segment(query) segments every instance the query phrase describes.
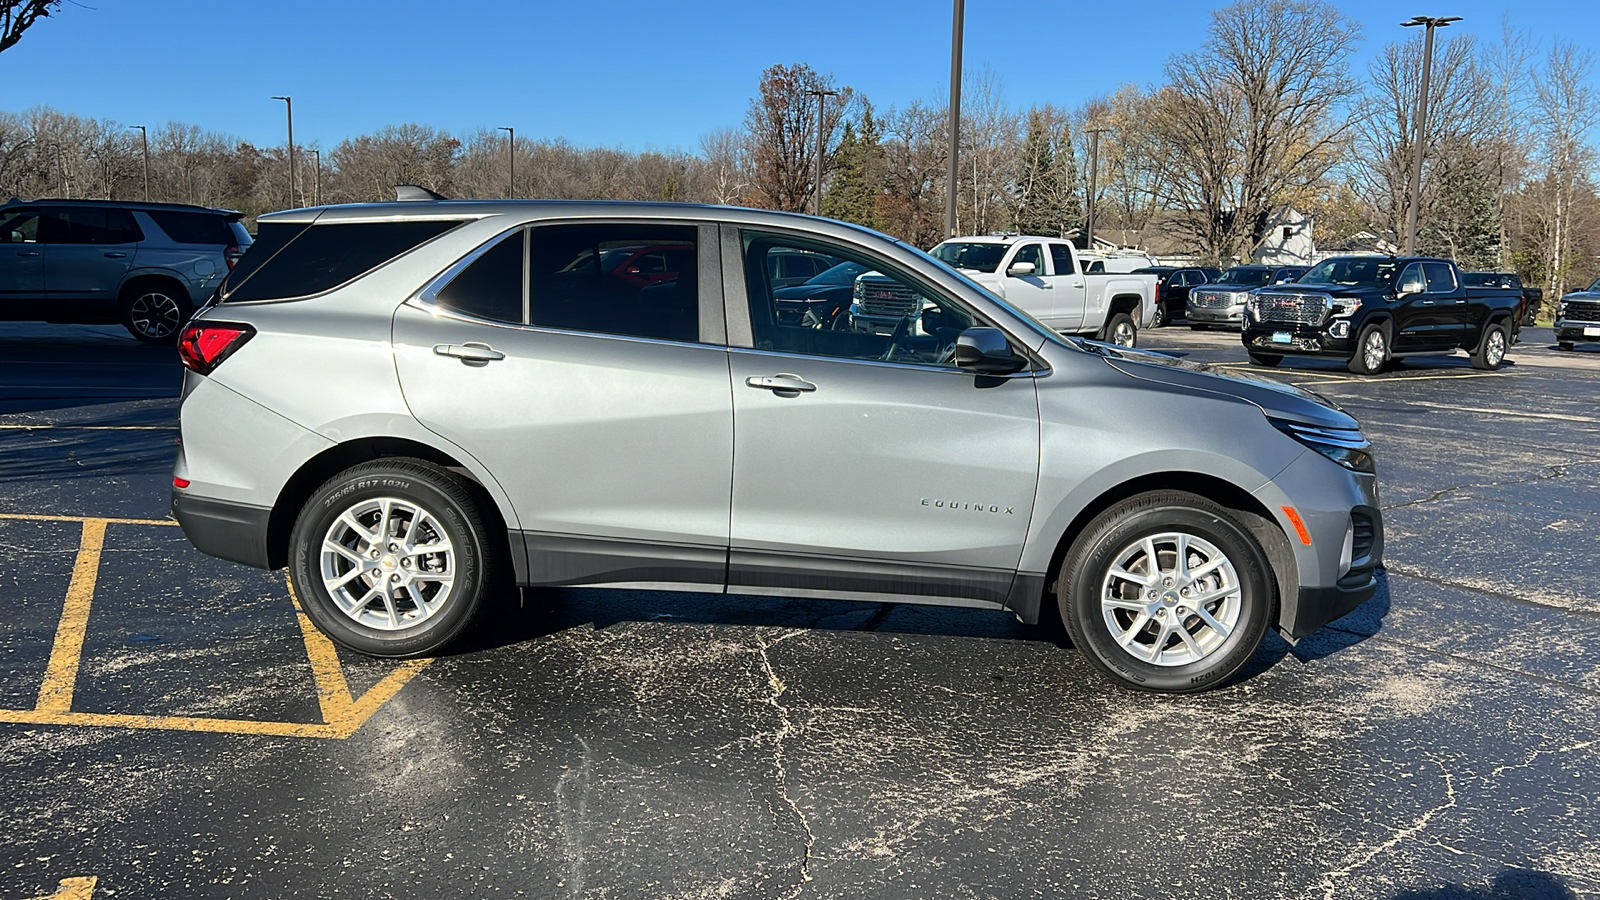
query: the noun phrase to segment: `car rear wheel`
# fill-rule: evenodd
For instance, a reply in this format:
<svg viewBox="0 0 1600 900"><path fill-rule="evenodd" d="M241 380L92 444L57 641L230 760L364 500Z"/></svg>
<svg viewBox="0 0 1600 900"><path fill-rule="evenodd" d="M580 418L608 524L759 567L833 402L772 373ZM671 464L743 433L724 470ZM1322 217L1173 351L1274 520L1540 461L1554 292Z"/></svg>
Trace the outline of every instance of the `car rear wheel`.
<svg viewBox="0 0 1600 900"><path fill-rule="evenodd" d="M1129 348L1135 348L1137 341L1137 328L1132 318L1124 313L1119 313L1112 316L1105 326L1105 338L1106 342Z"/></svg>
<svg viewBox="0 0 1600 900"><path fill-rule="evenodd" d="M171 287L145 283L128 291L123 303L123 326L136 338L144 343L159 344L172 343L191 313L187 300Z"/></svg>
<svg viewBox="0 0 1600 900"><path fill-rule="evenodd" d="M474 618L486 595L492 569L488 529L471 495L453 474L422 460L395 458L350 467L321 486L304 504L291 533L290 578L304 613L337 644L370 656L394 658L430 655L450 644Z"/></svg>
<svg viewBox="0 0 1600 900"><path fill-rule="evenodd" d="M1507 331L1503 324L1491 324L1471 357L1472 364L1475 368L1483 370L1497 370L1504 361L1508 343Z"/></svg>
<svg viewBox="0 0 1600 900"><path fill-rule="evenodd" d="M1276 583L1263 550L1233 513L1198 495L1175 491L1157 491L1129 498L1100 514L1083 532L1066 557L1057 584L1059 610L1072 641L1096 668L1126 686L1158 692L1187 693L1218 686L1237 673L1261 646L1277 608Z"/></svg>
<svg viewBox="0 0 1600 900"><path fill-rule="evenodd" d="M1376 374L1382 370L1389 357L1386 331L1381 324L1370 324L1361 331L1357 342L1355 354L1346 366L1352 373L1366 375Z"/></svg>

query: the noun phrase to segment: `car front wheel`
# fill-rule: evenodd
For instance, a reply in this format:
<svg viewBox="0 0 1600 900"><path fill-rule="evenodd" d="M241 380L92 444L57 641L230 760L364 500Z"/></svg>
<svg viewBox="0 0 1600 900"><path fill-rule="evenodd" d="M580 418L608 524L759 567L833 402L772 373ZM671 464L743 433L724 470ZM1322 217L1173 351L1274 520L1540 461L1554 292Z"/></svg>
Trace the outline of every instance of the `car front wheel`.
<svg viewBox="0 0 1600 900"><path fill-rule="evenodd" d="M347 469L321 486L304 504L291 533L290 578L304 612L332 641L367 655L391 658L422 656L437 652L457 637L475 616L487 592L491 566L489 534L472 496L453 474L421 460L395 458L370 462Z"/></svg>
<svg viewBox="0 0 1600 900"><path fill-rule="evenodd" d="M1261 646L1277 608L1276 584L1262 548L1233 513L1198 495L1175 491L1158 491L1132 497L1103 512L1086 528L1067 555L1057 583L1059 610L1072 641L1096 668L1126 686L1158 692L1187 693L1219 686L1239 671Z"/></svg>

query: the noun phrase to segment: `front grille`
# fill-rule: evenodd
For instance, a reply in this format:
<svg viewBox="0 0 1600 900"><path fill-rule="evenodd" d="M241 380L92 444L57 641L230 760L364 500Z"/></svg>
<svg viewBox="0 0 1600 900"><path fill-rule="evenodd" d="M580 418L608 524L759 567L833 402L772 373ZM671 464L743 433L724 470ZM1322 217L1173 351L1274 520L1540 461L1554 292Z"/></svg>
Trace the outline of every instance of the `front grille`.
<svg viewBox="0 0 1600 900"><path fill-rule="evenodd" d="M1592 322L1600 322L1600 303L1575 301L1569 301L1566 308L1565 321Z"/></svg>
<svg viewBox="0 0 1600 900"><path fill-rule="evenodd" d="M1236 292L1215 290L1195 290L1190 293L1190 302L1196 308L1217 309L1230 307L1236 305L1240 300L1240 294Z"/></svg>
<svg viewBox="0 0 1600 900"><path fill-rule="evenodd" d="M1329 300L1326 295L1285 292L1258 292L1252 296L1251 304L1257 321L1264 323L1293 324L1312 326L1320 326L1329 312Z"/></svg>
<svg viewBox="0 0 1600 900"><path fill-rule="evenodd" d="M920 309L922 297L908 286L889 280L863 280L859 282L860 294L858 309L863 315L899 318L915 315Z"/></svg>

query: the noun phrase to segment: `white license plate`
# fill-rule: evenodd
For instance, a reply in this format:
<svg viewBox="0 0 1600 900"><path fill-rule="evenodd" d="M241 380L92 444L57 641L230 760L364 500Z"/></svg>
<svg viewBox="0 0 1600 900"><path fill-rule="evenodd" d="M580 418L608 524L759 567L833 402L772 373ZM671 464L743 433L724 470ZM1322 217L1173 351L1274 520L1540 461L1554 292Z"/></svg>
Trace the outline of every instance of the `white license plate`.
<svg viewBox="0 0 1600 900"><path fill-rule="evenodd" d="M1600 337L1600 327L1585 327L1583 333L1585 337Z"/></svg>
<svg viewBox="0 0 1600 900"><path fill-rule="evenodd" d="M1292 343L1292 335L1288 332L1274 332L1271 337L1271 342L1279 344L1288 344Z"/></svg>

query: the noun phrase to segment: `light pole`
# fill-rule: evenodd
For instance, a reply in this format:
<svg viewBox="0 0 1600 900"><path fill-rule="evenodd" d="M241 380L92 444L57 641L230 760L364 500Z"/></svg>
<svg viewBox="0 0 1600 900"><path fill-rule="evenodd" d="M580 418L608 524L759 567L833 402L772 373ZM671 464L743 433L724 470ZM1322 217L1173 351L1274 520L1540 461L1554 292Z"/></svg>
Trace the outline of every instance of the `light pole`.
<svg viewBox="0 0 1600 900"><path fill-rule="evenodd" d="M825 152L824 111L825 98L838 95L837 91L814 88L805 90L807 93L817 97L818 105L818 115L817 124L818 134L816 167L815 204L815 215L821 217L821 205L823 174L823 157Z"/></svg>
<svg viewBox="0 0 1600 900"><path fill-rule="evenodd" d="M1409 205L1404 252L1409 255L1415 252L1415 247L1420 200L1420 183L1427 129L1428 94L1431 77L1431 60L1435 29L1461 20L1461 17L1436 17L1416 16L1411 20L1400 24L1404 27L1425 26L1424 52L1415 121L1416 144L1409 186Z"/></svg>
<svg viewBox="0 0 1600 900"><path fill-rule="evenodd" d="M955 237L957 226L957 189L961 80L963 40L964 0L954 0L952 40L949 118L947 189L945 223L947 236Z"/></svg>
<svg viewBox="0 0 1600 900"><path fill-rule="evenodd" d="M1098 149L1100 134L1108 129L1099 126L1086 129L1090 136L1090 165L1086 203L1086 223L1085 250L1093 250L1095 215L1097 203Z"/></svg>
<svg viewBox="0 0 1600 900"><path fill-rule="evenodd" d="M289 200L289 208L297 207L296 194L294 156L294 147L292 127L292 98L288 96L275 96L270 99L285 101L286 105L286 110L288 133Z"/></svg>
<svg viewBox="0 0 1600 900"><path fill-rule="evenodd" d="M508 191L507 198L511 199L515 197L514 163L515 137L514 127L502 126L497 129L508 132Z"/></svg>
<svg viewBox="0 0 1600 900"><path fill-rule="evenodd" d="M149 155L147 131L146 126L139 125L129 127L136 128L141 131L143 151L143 166L144 198L147 203L150 199L149 170Z"/></svg>
<svg viewBox="0 0 1600 900"><path fill-rule="evenodd" d="M315 159L314 182L314 205L321 206L320 188L321 160L320 149L312 149L312 153Z"/></svg>

